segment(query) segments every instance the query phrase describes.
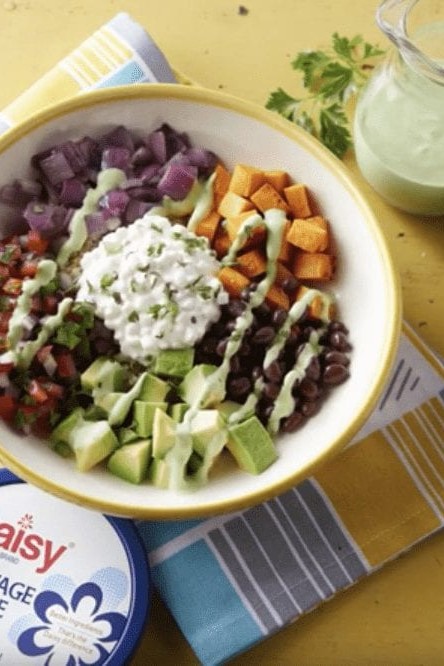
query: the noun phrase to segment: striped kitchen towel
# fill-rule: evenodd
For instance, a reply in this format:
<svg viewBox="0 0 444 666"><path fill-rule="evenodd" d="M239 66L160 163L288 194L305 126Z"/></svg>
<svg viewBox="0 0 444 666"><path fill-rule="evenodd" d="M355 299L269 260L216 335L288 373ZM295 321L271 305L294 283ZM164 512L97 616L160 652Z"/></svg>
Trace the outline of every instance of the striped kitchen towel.
<svg viewBox="0 0 444 666"><path fill-rule="evenodd" d="M126 13L120 13L96 31L76 49L59 62L45 75L0 113L0 133L9 127L27 118L32 112L71 97L80 92L98 88L130 84L157 82L176 83L176 77L165 57L147 32Z"/></svg>
<svg viewBox="0 0 444 666"><path fill-rule="evenodd" d="M397 359L381 400L362 430L345 450L312 477L272 501L239 512L201 520L174 522L138 521L137 526L147 548L155 585L202 664L209 666L224 663L384 565L444 526L444 366L405 323ZM95 33L0 115L0 131L29 116L34 110L87 89L130 83L176 80L173 72L150 36L126 14L120 14Z"/></svg>
<svg viewBox="0 0 444 666"><path fill-rule="evenodd" d="M138 528L147 547L154 583L201 662L206 665L221 664L267 637L384 565L444 526L444 367L408 326L405 325L392 375L373 414L349 446L313 476L275 499L242 511L209 519L183 522L138 522Z"/></svg>

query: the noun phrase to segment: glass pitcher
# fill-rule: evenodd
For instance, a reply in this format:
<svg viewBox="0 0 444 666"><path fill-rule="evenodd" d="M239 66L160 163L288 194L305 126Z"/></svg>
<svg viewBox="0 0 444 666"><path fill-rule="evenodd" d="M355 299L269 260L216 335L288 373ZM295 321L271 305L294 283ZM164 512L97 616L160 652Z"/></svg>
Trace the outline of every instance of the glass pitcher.
<svg viewBox="0 0 444 666"><path fill-rule="evenodd" d="M358 99L354 123L354 135L356 159L362 174L378 193L394 206L414 214L429 216L444 215L444 2L436 0L427 4L427 0L384 0L377 9L376 17L378 25L394 45L381 65L377 67Z"/></svg>

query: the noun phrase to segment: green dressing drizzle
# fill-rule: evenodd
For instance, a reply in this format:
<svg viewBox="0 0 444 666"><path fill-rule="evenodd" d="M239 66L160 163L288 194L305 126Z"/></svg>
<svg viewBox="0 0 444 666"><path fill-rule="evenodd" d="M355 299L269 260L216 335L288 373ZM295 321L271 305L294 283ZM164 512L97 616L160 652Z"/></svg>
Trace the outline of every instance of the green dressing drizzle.
<svg viewBox="0 0 444 666"><path fill-rule="evenodd" d="M72 255L80 251L88 237L88 233L86 223L86 216L96 211L100 199L108 192L120 186L126 178L124 171L116 168L110 168L99 172L96 187L88 189L83 201L81 208L76 211L71 219L69 226L69 237L60 249L56 260L58 265L62 267L66 265Z"/></svg>
<svg viewBox="0 0 444 666"><path fill-rule="evenodd" d="M24 280L21 293L17 300L16 305L11 318L9 322L7 338L8 346L12 349L16 346L21 337L23 329L22 324L23 318L29 314L31 308L32 296L38 292L41 287L45 286L55 277L57 270L57 264L53 261L48 259L44 259L39 262L35 278Z"/></svg>
<svg viewBox="0 0 444 666"><path fill-rule="evenodd" d="M14 359L18 367L26 369L31 363L35 355L42 346L46 343L49 338L62 323L64 318L69 311L73 302L73 298L65 298L58 304L58 309L56 314L49 316L43 324L41 329L36 339L25 342L22 348L12 352Z"/></svg>

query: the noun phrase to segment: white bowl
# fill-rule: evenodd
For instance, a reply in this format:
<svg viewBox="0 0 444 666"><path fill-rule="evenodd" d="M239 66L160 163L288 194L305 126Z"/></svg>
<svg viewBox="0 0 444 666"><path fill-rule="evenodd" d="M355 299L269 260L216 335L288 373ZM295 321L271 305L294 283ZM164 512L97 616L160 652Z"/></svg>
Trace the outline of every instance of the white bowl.
<svg viewBox="0 0 444 666"><path fill-rule="evenodd" d="M330 221L338 250L338 270L331 288L337 297L341 318L348 326L353 347L350 379L333 391L317 416L311 419L296 433L280 437L277 442L279 457L266 471L257 476L242 472L227 459L216 467L208 485L196 491L178 492L160 489L146 483L138 486L124 482L99 467L87 473L78 472L72 463L58 456L44 443L33 437L25 437L12 433L4 423L0 423L0 455L5 465L25 480L67 500L111 514L158 519L188 518L235 510L270 498L301 481L350 441L371 413L383 388L395 356L400 326L400 293L389 253L378 223L343 164L306 133L265 109L220 93L180 85L150 84L102 90L85 94L43 111L0 137L0 164L1 184L29 173L29 159L33 154L58 142L87 135L97 136L119 123L136 130L150 131L165 122L189 135L195 145L201 145L216 152L230 168L239 162L270 169L285 169L295 181L303 182L310 188L324 216ZM2 236L12 230L3 228Z"/></svg>

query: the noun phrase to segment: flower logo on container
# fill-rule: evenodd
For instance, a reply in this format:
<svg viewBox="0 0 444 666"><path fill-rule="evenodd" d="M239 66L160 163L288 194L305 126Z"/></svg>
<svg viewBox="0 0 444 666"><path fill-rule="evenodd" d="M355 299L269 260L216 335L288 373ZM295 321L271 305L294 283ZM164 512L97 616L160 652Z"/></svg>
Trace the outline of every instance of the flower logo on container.
<svg viewBox="0 0 444 666"><path fill-rule="evenodd" d="M103 596L102 588L94 582L86 582L75 588L68 603L58 591L44 590L34 598L34 611L41 624L27 628L18 636L17 647L25 655L31 657L41 657L46 656L45 665L76 666L99 666L105 663L123 633L127 619L122 613L101 611Z"/></svg>

